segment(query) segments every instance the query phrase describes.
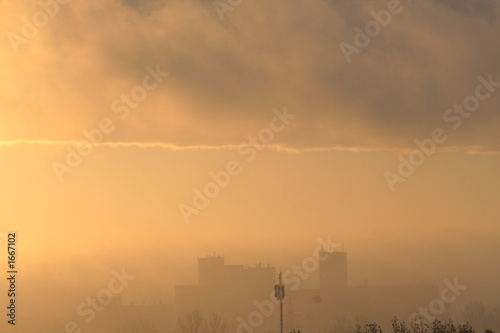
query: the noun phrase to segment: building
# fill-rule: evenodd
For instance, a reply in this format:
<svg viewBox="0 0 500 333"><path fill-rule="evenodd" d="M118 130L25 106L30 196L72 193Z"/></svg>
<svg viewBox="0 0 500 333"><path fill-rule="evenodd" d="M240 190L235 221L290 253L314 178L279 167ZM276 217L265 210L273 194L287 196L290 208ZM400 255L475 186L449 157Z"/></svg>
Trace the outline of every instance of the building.
<svg viewBox="0 0 500 333"><path fill-rule="evenodd" d="M176 316L181 316L190 311L199 310L207 315L217 313L228 320L230 330L234 331L238 321L238 317L243 317L254 310L254 302L269 298L276 280L276 269L269 265L258 264L253 267L246 267L242 265L226 265L224 257L215 254L202 258L198 258L198 285L180 285L175 287Z"/></svg>
<svg viewBox="0 0 500 333"><path fill-rule="evenodd" d="M319 283L320 290L326 294L343 295L347 292L348 285L347 262L347 252L339 251L330 252L324 251L320 253L319 271L320 275Z"/></svg>
<svg viewBox="0 0 500 333"><path fill-rule="evenodd" d="M336 327L344 326L344 331L352 331L354 325L370 322L388 323L394 316L407 321L410 314L418 310L420 306L439 296L438 287L423 284L413 285L376 285L348 286L347 253L343 251L332 251L322 250L319 257L319 288L308 289L287 287L284 304L285 312L285 330L322 331ZM274 297L273 287L276 282L276 269L268 265L259 264L254 267L246 267L242 265L226 265L223 257L214 255L198 259L198 285L175 286L176 313L179 317L189 311L199 310L207 314L216 312L229 321L229 331L254 333L275 331L278 326L278 307L273 303Z"/></svg>

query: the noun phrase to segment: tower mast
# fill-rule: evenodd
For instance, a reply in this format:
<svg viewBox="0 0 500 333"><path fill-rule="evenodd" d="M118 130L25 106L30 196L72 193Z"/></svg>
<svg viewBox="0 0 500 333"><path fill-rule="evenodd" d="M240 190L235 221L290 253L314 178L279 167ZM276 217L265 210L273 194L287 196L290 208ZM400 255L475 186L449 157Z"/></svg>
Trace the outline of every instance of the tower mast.
<svg viewBox="0 0 500 333"><path fill-rule="evenodd" d="M283 333L283 300L285 296L285 290L284 286L282 282L282 274L280 271L279 278L279 284L275 285L275 297L280 303L280 332Z"/></svg>

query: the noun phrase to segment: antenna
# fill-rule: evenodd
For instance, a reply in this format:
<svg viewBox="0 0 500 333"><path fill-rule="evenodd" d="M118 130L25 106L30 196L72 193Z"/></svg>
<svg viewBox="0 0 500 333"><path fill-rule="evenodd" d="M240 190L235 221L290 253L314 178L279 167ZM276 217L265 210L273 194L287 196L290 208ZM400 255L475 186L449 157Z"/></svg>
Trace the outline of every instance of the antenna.
<svg viewBox="0 0 500 333"><path fill-rule="evenodd" d="M283 284L282 283L282 274L280 271L279 276L279 284L275 286L275 297L280 303L280 332L283 333L283 300L285 297L285 288Z"/></svg>

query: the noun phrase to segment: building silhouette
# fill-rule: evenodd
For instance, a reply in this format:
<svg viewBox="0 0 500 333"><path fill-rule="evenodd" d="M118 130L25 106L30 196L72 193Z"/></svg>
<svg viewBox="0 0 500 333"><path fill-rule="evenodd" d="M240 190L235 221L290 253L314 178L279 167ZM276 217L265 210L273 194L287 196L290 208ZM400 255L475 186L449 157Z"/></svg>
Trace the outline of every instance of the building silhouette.
<svg viewBox="0 0 500 333"><path fill-rule="evenodd" d="M390 320L395 316L405 319L420 307L440 295L437 287L423 284L413 285L372 285L348 286L347 252L341 251L332 251L324 249L319 254L318 266L319 272L319 287L310 289L300 288L295 290L285 283L286 295L284 302L286 318L285 331L300 329L304 331L320 331L339 325L339 320L344 325L372 321L382 322ZM277 306L268 311L264 304L269 305L274 298L273 287L276 282L277 273L275 267L259 264L251 268L243 265L227 265L223 257L214 254L203 258L198 258L198 285L181 285L175 287L175 310L178 317L189 311L199 310L208 314L216 312L229 321L229 331L253 333L274 331L279 323ZM242 321L253 316L262 320L262 324L251 326L242 325Z"/></svg>
<svg viewBox="0 0 500 333"><path fill-rule="evenodd" d="M247 267L243 265L226 265L224 257L215 254L202 258L198 258L198 285L179 285L175 287L175 302L177 315L181 316L190 311L199 310L207 314L217 313L227 319L231 332L237 326L238 318L254 311L254 301L269 298L276 280L276 269L269 265L258 264L252 267Z"/></svg>
<svg viewBox="0 0 500 333"><path fill-rule="evenodd" d="M342 251L320 251L319 270L319 282L320 290L326 293L332 293L335 295L344 295L347 291L348 286L347 263L347 253Z"/></svg>

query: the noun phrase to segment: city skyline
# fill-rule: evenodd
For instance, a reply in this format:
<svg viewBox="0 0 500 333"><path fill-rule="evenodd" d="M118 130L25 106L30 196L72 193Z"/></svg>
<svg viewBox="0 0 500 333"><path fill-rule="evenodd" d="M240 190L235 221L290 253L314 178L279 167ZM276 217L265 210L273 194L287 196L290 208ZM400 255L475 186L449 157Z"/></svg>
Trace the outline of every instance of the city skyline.
<svg viewBox="0 0 500 333"><path fill-rule="evenodd" d="M83 0L0 0L0 249L0 268L5 276L0 286L1 332L32 333L126 333L125 322L135 310L145 317L144 328L155 318L161 318L157 333L181 333L164 323L184 318L174 312L175 286L186 285L199 297L197 259L215 251L226 257L226 263L271 263L291 288L301 284L295 300L284 307L305 314L300 320L312 326L305 333L369 333L351 329L313 326L314 317L327 326L327 317L360 311L390 324L389 312L410 314L427 308L459 317L466 302L477 302L467 311L482 314L489 329L497 333L500 319L500 223L500 135L500 77L499 66L500 0ZM242 301L216 305L248 321L251 288L237 288L239 293L220 292L221 299L241 295ZM347 256L308 273L325 244L345 245ZM345 309L316 293L320 289L341 295L347 282L350 298ZM240 265L218 273L258 281ZM411 286L434 285L444 296L413 287L392 288L400 282ZM218 317L206 312L200 322L218 322ZM270 270L264 281L271 283Z"/></svg>

